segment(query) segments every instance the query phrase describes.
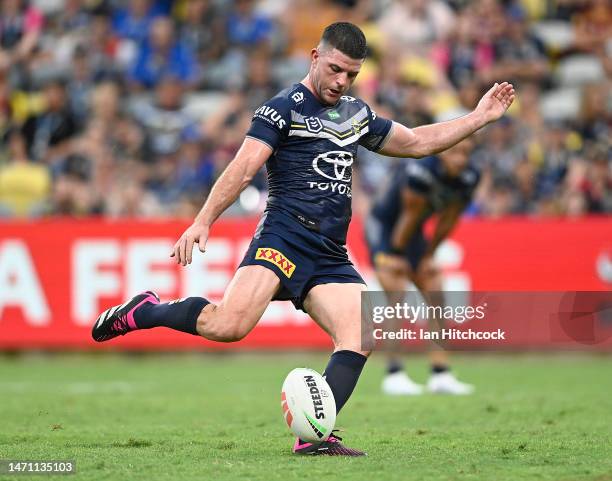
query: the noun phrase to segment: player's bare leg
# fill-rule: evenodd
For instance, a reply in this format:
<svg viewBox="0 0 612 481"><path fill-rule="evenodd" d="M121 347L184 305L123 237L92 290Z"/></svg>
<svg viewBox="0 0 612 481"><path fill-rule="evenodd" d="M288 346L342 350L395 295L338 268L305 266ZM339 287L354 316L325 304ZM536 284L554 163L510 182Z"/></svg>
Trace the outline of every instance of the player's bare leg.
<svg viewBox="0 0 612 481"><path fill-rule="evenodd" d="M334 343L334 352L325 370L324 375L333 392L338 413L352 393L370 352L362 349L361 342L361 294L366 288L364 284L338 283L331 283L318 285L312 288L306 298L303 306L310 315L331 337ZM293 452L300 454L318 454L360 456L366 454L361 451L345 447L340 443L341 439L336 435L331 435L329 440L319 445L315 445L297 440Z"/></svg>
<svg viewBox="0 0 612 481"><path fill-rule="evenodd" d="M304 302L304 306L309 315L331 336L335 347L334 352L349 350L360 354L366 358L371 352L362 350L361 339L361 293L366 290L365 284L347 283L329 283L315 286L311 289Z"/></svg>
<svg viewBox="0 0 612 481"><path fill-rule="evenodd" d="M421 395L425 387L413 381L405 371L402 359L401 344L394 340L384 340L380 346L387 356L387 373L382 382L382 391L389 395ZM402 259L395 256L382 255L378 256L375 265L377 278L387 297L387 305L394 305L399 302L403 302L408 278L412 276L410 266ZM396 330L400 328L400 321L396 319L391 319L390 330Z"/></svg>
<svg viewBox="0 0 612 481"><path fill-rule="evenodd" d="M431 374L427 384L427 388L429 392L440 394L445 394L464 395L472 393L474 389L472 385L460 382L450 370L449 356L447 351L440 345L432 342L430 348L429 354L431 366ZM428 304L434 306L444 306L442 278L440 270L433 262L431 258L427 258L421 263L417 276L415 276L414 281L421 291ZM432 329L440 329L444 327L441 320L430 319L430 324Z"/></svg>
<svg viewBox="0 0 612 481"><path fill-rule="evenodd" d="M229 285L221 302L217 305L210 304L205 307L197 318L197 331L199 335L211 340L223 342L234 342L242 339L254 328L281 285L277 275L272 270L256 264L239 268Z"/></svg>
<svg viewBox="0 0 612 481"><path fill-rule="evenodd" d="M157 327L165 327L195 335L199 335L211 340L222 342L233 342L242 339L253 329L280 286L280 281L274 272L262 266L244 266L239 269L230 283L221 302L217 305L211 304L207 299L200 297L190 297L161 304L156 294L150 291L140 294L123 304L109 309L100 315L91 334L96 341L102 342L135 330Z"/></svg>

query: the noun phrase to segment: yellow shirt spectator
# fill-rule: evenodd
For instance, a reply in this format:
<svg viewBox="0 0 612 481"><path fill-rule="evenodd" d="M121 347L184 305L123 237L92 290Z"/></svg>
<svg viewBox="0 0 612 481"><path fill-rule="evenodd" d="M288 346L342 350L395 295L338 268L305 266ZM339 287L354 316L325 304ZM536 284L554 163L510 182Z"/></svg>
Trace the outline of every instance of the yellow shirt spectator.
<svg viewBox="0 0 612 481"><path fill-rule="evenodd" d="M35 207L40 205L46 200L50 190L51 181L49 173L45 166L31 163L26 161L15 161L9 163L0 169L0 210L7 210L17 217L27 217Z"/></svg>

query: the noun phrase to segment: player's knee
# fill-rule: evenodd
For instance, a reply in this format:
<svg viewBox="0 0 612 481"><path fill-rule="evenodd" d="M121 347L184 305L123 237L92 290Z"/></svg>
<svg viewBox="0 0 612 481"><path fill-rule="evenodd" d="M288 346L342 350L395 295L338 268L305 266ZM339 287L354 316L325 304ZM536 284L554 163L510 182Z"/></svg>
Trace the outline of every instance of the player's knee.
<svg viewBox="0 0 612 481"><path fill-rule="evenodd" d="M240 341L242 339L248 334L248 331L240 328L240 326L234 326L218 324L215 324L207 326L203 333L204 337L208 338L208 339L220 342L227 342L227 343Z"/></svg>
<svg viewBox="0 0 612 481"><path fill-rule="evenodd" d="M248 313L240 311L224 312L220 310L216 305L214 310L210 310L201 314L198 319L198 332L205 338L221 342L236 342L242 340L250 331L251 322L249 322Z"/></svg>
<svg viewBox="0 0 612 481"><path fill-rule="evenodd" d="M236 342L241 340L250 332L245 326L246 323L242 323L238 323L231 325L226 326L223 332L224 336L224 342Z"/></svg>
<svg viewBox="0 0 612 481"><path fill-rule="evenodd" d="M248 334L248 330L244 329L239 325L225 325L222 323L207 323L197 330L199 331L205 338L220 342L236 342L241 340Z"/></svg>

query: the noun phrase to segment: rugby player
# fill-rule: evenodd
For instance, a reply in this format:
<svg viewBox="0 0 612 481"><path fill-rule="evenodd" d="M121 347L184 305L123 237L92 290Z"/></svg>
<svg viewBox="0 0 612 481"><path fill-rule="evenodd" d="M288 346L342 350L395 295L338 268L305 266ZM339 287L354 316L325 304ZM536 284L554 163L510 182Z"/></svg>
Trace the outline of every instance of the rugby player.
<svg viewBox="0 0 612 481"><path fill-rule="evenodd" d="M408 281L412 282L430 305L442 306L444 302L441 274L432 259L437 248L453 229L470 201L480 178L480 172L469 163L473 140L468 138L440 154L411 162L399 164L391 177L388 185L379 195L373 205L366 223L366 238L378 281L392 303L401 302L400 296L407 286ZM460 382L451 371L446 351L433 344L431 354L431 374L427 384L427 390L433 393L461 395L472 393L473 386ZM382 392L392 395L420 395L425 389L407 375L399 358L400 342L386 342L385 348L389 351L387 374L382 383ZM422 227L433 214L437 214L437 220L431 240L426 238ZM432 320L435 327L442 320Z"/></svg>
<svg viewBox="0 0 612 481"><path fill-rule="evenodd" d="M514 88L508 83L495 84L483 97L473 112L455 120L411 129L376 115L363 101L346 95L359 72L367 53L366 38L358 26L340 21L325 28L319 45L312 49L310 70L302 81L282 91L255 111L251 126L240 149L217 181L198 215L178 240L171 255L182 267L191 263L194 244L204 253L212 223L232 204L262 166L267 164L269 195L267 206L244 258L218 305L214 305L198 296L162 304L155 293L148 291L102 313L93 327L92 336L97 341L104 341L131 331L162 326L222 342L240 341L252 330L272 300L289 300L309 314L333 339L334 351L324 372L340 411L352 393L369 354L362 349L360 335L360 296L366 285L348 258L345 246L347 229L351 216L351 188L352 164L359 145L392 157L421 157L445 150L487 124L501 117L514 99ZM311 444L297 440L293 448L294 453L358 456L364 452L344 447L337 436L321 444Z"/></svg>

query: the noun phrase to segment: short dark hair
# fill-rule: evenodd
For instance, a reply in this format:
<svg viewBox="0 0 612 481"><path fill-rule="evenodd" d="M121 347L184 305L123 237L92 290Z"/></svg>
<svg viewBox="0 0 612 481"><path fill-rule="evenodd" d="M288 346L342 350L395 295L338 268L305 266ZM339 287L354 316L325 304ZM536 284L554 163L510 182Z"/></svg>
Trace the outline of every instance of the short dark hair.
<svg viewBox="0 0 612 481"><path fill-rule="evenodd" d="M321 38L321 42L339 50L346 55L354 59L364 59L367 54L367 47L365 35L360 28L353 24L348 22L336 22L326 27Z"/></svg>

